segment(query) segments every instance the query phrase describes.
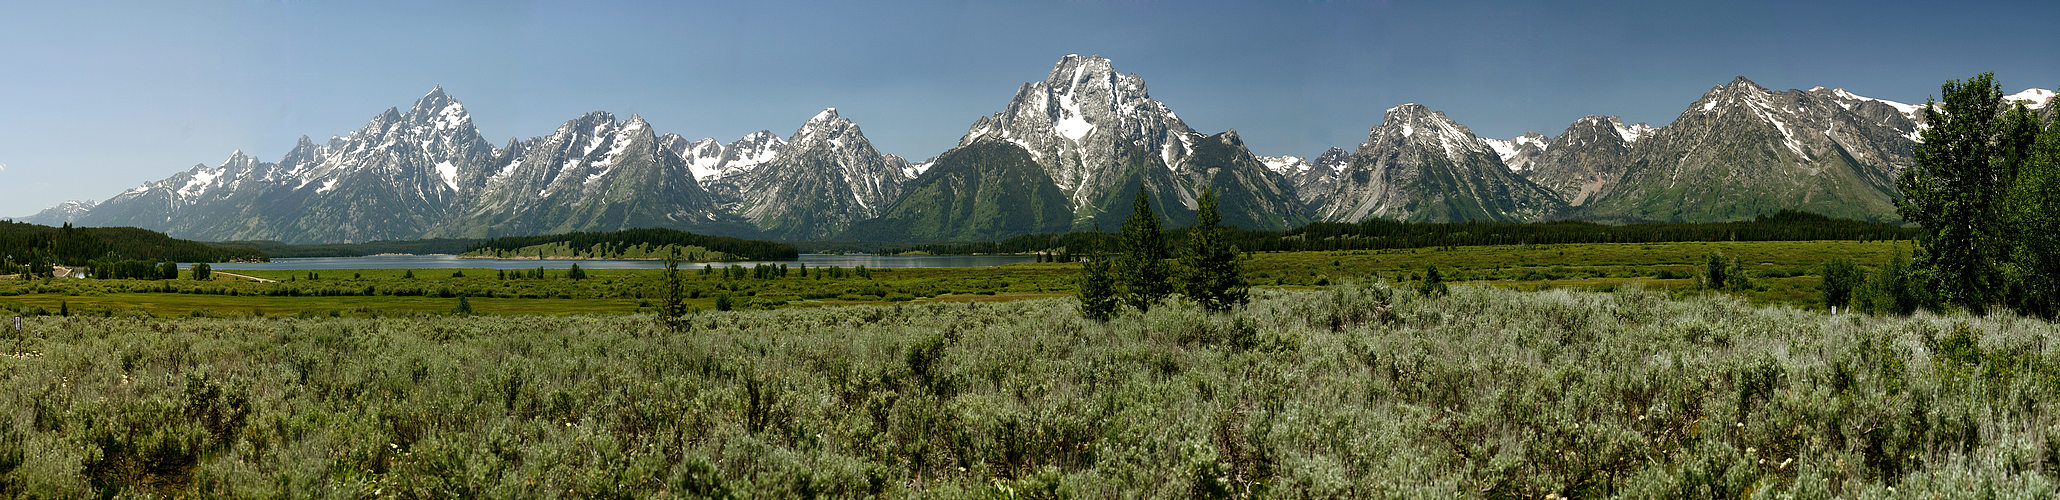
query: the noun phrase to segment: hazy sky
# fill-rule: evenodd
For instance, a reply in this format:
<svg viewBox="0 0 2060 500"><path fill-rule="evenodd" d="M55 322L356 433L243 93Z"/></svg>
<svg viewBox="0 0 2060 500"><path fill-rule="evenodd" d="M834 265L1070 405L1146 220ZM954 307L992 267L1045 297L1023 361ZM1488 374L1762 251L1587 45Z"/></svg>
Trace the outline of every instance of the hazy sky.
<svg viewBox="0 0 2060 500"><path fill-rule="evenodd" d="M1507 138L1532 130L1554 135L1583 114L1604 114L1663 126L1708 89L1742 74L1771 89L1839 87L1867 96L1921 104L1943 81L1994 70L2006 91L2060 86L2059 2L1533 2L1395 1L1349 2L527 2L52 2L41 6L8 2L0 24L0 215L25 216L67 199L101 199L202 163L215 165L237 148L274 162L303 134L320 139L353 131L388 107L406 108L437 83L465 104L489 141L542 135L590 110L642 115L661 131L728 141L761 128L787 135L823 106L857 122L880 150L919 160L951 147L976 118L999 111L1021 83L1041 79L1065 53L1100 54L1148 81L1150 93L1203 133L1236 127L1255 153L1313 155L1332 145L1352 148L1393 105L1414 101L1445 112L1483 136Z"/></svg>

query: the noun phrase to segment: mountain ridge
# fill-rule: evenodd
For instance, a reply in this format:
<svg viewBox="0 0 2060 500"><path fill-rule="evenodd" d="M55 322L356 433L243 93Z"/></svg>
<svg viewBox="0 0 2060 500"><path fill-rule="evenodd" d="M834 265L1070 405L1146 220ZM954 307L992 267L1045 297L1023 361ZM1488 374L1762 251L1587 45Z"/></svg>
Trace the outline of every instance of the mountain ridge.
<svg viewBox="0 0 2060 500"><path fill-rule="evenodd" d="M1007 179L1005 189L1043 201L1046 183L1063 195L1070 231L1118 226L1141 189L1170 228L1190 223L1201 190L1216 189L1228 223L1253 229L1283 229L1311 221L1352 222L1369 218L1442 221L1582 219L1622 221L1729 221L1782 209L1801 209L1863 219L1893 218L1894 176L1912 165L1911 146L1922 128L1920 106L1859 96L1839 88L1771 91L1742 76L1708 90L1668 124L1656 128L1604 116L1582 117L1555 137L1532 132L1510 139L1482 138L1441 113L1413 103L1390 108L1356 148L1333 147L1313 157L1257 155L1231 130L1211 136L1194 131L1166 104L1153 98L1141 76L1119 72L1102 56L1063 56L1041 80L1023 83L1000 112L976 118L953 150L996 142L1012 144L1046 175L1022 175L1012 154L992 153L977 167L953 167L965 186ZM390 106L350 133L319 142L304 135L274 163L237 151L216 165L199 164L100 201L67 201L21 220L49 224L141 227L191 239L341 242L440 237L480 237L657 226L734 236L813 240L852 236L850 228L886 216L951 150L917 163L873 148L857 124L826 107L785 138L764 129L726 143L663 133L635 114L625 121L601 110L568 121L551 135L510 139L499 147L480 136L463 104L438 85L405 109ZM885 231L964 238L1010 231L984 226ZM2050 118L2054 92L2034 88L2008 97ZM1044 229L1048 209L1038 200L1034 225ZM964 200L972 205L1001 203L992 197Z"/></svg>

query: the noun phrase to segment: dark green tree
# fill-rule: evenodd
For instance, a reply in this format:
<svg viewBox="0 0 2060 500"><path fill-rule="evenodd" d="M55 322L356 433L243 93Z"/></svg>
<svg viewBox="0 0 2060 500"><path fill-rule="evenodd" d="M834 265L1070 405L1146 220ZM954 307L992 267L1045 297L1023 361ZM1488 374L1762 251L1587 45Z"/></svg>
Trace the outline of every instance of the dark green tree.
<svg viewBox="0 0 2060 500"><path fill-rule="evenodd" d="M1821 274L1820 290L1822 299L1827 308L1835 311L1841 308L1848 308L1852 300L1855 290L1859 288L1864 280L1864 273L1852 261L1842 258L1837 258L1823 262Z"/></svg>
<svg viewBox="0 0 2060 500"><path fill-rule="evenodd" d="M193 280L204 281L210 279L211 275L211 266L207 263L197 263L191 266L192 276Z"/></svg>
<svg viewBox="0 0 2060 500"><path fill-rule="evenodd" d="M685 294L679 269L680 253L678 249L673 249L664 260L664 294L662 307L660 313L662 323L671 331L677 333L685 330L686 320Z"/></svg>
<svg viewBox="0 0 2060 500"><path fill-rule="evenodd" d="M1121 238L1123 256L1118 263L1118 274L1123 287L1123 297L1125 302L1141 311L1146 311L1153 304L1171 294L1173 289L1172 276L1166 260L1170 257L1159 220L1153 211L1146 193L1140 188L1136 199L1132 216L1124 223Z"/></svg>
<svg viewBox="0 0 2060 500"><path fill-rule="evenodd" d="M1078 291L1081 312L1084 317L1096 321L1105 321L1112 317L1121 305L1113 278L1110 272L1110 265L1101 251L1099 243L1089 243L1091 246L1086 250L1089 256L1082 266L1082 273L1079 280ZM1089 242L1099 242L1097 238Z"/></svg>
<svg viewBox="0 0 2060 500"><path fill-rule="evenodd" d="M2010 265L2006 273L2010 283L2010 302L2020 313L2048 318L2060 316L2060 121L2054 121L2040 133L2017 174L2008 197L2008 226L2015 231L2014 242L2011 246Z"/></svg>
<svg viewBox="0 0 2060 500"><path fill-rule="evenodd" d="M1248 285L1242 277L1239 264L1240 254L1237 248L1228 241L1221 225L1221 217L1213 191L1205 188L1198 201L1197 223L1188 232L1187 244L1181 258L1181 292L1210 311L1223 312L1248 301Z"/></svg>
<svg viewBox="0 0 2060 500"><path fill-rule="evenodd" d="M584 280L587 276L586 272L576 263L572 263L567 273L567 278L573 280Z"/></svg>
<svg viewBox="0 0 2060 500"><path fill-rule="evenodd" d="M1444 279L1437 267L1434 265L1428 265L1424 273L1423 279L1418 288L1419 293L1426 296L1440 296L1445 295L1449 291Z"/></svg>
<svg viewBox="0 0 2060 500"><path fill-rule="evenodd" d="M453 312L455 315L473 315L475 312L467 296L463 296L461 295L457 304Z"/></svg>
<svg viewBox="0 0 2060 500"><path fill-rule="evenodd" d="M1941 102L1928 100L1923 112L1928 125L1915 148L1915 165L1903 172L1897 183L1904 196L1896 202L1899 216L1922 227L1916 264L1943 304L1981 311L1996 302L2004 284L1999 265L2007 253L2007 234L1998 208L2011 180L2008 172L2018 161L2023 148L2019 118L1999 115L2003 94L1990 73L1982 73L1967 81L1951 80L1941 87Z"/></svg>
<svg viewBox="0 0 2060 500"><path fill-rule="evenodd" d="M1727 261L1720 254L1712 253L1706 256L1705 270L1700 277L1700 281L1703 288L1709 290L1724 290L1729 280Z"/></svg>
<svg viewBox="0 0 2060 500"><path fill-rule="evenodd" d="M1905 315L1912 314L1925 301L1909 261L1905 258L1901 248L1897 247L1889 260L1861 285L1859 296L1861 309L1871 314L1890 314Z"/></svg>

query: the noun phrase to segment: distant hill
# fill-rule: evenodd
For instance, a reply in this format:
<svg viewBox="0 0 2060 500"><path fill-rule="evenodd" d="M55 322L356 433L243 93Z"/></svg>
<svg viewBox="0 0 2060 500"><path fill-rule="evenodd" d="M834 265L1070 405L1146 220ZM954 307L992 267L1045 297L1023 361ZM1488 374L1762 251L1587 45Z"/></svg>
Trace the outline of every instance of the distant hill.
<svg viewBox="0 0 2060 500"><path fill-rule="evenodd" d="M680 248L685 260L789 260L798 258L799 253L793 246L776 242L697 234L668 229L632 229L622 231L589 233L583 232L538 236L497 238L470 244L463 254L467 256L495 258L567 258L610 259L660 259L670 255L669 248Z"/></svg>
<svg viewBox="0 0 2060 500"><path fill-rule="evenodd" d="M160 232L128 227L92 228L73 227L68 224L58 227L0 220L0 274L13 274L18 267L34 264L47 265L82 266L94 260L106 259L193 262L221 262L233 260L263 260L267 255L250 247L222 246L172 238Z"/></svg>

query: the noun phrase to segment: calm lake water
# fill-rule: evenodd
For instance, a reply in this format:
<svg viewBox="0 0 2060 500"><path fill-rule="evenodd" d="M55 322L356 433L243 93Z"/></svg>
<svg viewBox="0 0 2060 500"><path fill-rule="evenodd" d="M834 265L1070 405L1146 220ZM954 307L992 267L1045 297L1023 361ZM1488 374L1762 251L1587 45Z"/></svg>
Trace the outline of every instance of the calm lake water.
<svg viewBox="0 0 2060 500"><path fill-rule="evenodd" d="M223 263L211 264L212 269L227 270L319 270L342 269L534 269L540 267L551 269L565 269L576 263L585 269L663 269L663 262L652 260L519 260L465 259L449 255L393 255L383 256L321 258L284 258L262 263ZM798 260L786 261L710 262L681 263L682 269L697 269L709 264L719 268L734 265L750 267L761 263L795 265L804 264L812 268L865 266L871 268L981 267L1035 261L1034 256L1019 255L937 256L895 256L802 254Z"/></svg>

